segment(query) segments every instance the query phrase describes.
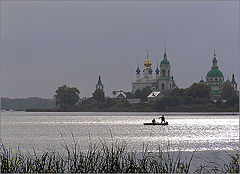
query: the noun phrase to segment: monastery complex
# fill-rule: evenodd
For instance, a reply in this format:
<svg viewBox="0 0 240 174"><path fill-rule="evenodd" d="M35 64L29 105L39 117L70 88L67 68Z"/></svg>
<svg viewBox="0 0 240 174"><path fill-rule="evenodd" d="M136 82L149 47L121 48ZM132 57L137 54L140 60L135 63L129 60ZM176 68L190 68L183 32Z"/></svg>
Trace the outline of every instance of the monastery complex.
<svg viewBox="0 0 240 174"><path fill-rule="evenodd" d="M168 90L172 90L179 87L175 84L173 76L171 73L171 67L166 51L166 47L165 45L165 50L163 58L160 63L159 67L156 68L155 73L153 73L153 71L151 67L152 64L149 58L148 53L147 54L146 60L144 64L143 74L141 74L141 69L140 71L139 64L136 70L136 78L134 82L132 82L132 90L133 94L136 90L140 89L140 90L148 86L151 87L153 93L157 91L160 92ZM205 84L210 86L211 88L210 94L211 98L211 100L216 100L221 97L222 88L224 82L229 83L233 86L233 87L237 92L237 84L234 77L234 73L232 76L232 80L226 79L228 80L224 81L224 76L217 65L216 53L214 50L214 56L213 56L211 69L207 72L205 79L205 82L202 78L199 83Z"/></svg>

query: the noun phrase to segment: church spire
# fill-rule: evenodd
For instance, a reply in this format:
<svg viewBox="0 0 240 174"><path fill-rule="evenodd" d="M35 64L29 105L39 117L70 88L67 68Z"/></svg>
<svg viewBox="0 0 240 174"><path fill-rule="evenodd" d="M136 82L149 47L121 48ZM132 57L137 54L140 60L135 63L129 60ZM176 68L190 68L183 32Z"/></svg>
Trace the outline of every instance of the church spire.
<svg viewBox="0 0 240 174"><path fill-rule="evenodd" d="M147 50L147 60L149 57L148 56L149 54L149 50Z"/></svg>
<svg viewBox="0 0 240 174"><path fill-rule="evenodd" d="M164 46L164 58L167 59L166 47L166 43Z"/></svg>
<svg viewBox="0 0 240 174"><path fill-rule="evenodd" d="M232 74L232 78L231 83L234 84L236 83L235 79L234 74Z"/></svg>
<svg viewBox="0 0 240 174"><path fill-rule="evenodd" d="M103 91L103 85L101 80L101 76L99 75L98 81L96 85L96 89L102 89Z"/></svg>
<svg viewBox="0 0 240 174"><path fill-rule="evenodd" d="M137 67L136 72L139 76L140 73L139 62L139 61L138 59L138 64Z"/></svg>
<svg viewBox="0 0 240 174"><path fill-rule="evenodd" d="M160 73L158 66L158 60L157 63L157 67L155 71L156 75L159 75L159 71Z"/></svg>
<svg viewBox="0 0 240 174"><path fill-rule="evenodd" d="M216 55L216 50L214 50L214 57L212 61L212 65L213 63L212 68L213 69L218 69Z"/></svg>
<svg viewBox="0 0 240 174"><path fill-rule="evenodd" d="M161 61L161 63L160 63L160 67L162 66L166 66L166 65L169 66L170 64L167 58L167 49L166 49L166 44L164 45L164 56L163 56L163 60ZM161 68L160 68L161 69ZM160 71L161 71L161 70Z"/></svg>

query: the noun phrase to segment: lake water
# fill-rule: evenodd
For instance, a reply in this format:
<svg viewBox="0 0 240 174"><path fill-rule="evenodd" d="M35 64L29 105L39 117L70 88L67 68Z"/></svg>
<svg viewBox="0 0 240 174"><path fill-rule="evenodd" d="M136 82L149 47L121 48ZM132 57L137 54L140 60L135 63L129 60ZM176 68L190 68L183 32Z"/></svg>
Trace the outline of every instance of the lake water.
<svg viewBox="0 0 240 174"><path fill-rule="evenodd" d="M214 114L178 113L169 113L165 114L166 121L170 122L168 126L144 126L143 122L151 122L152 118L157 118L163 113L65 113L58 112L50 113L14 112L1 112L1 138L5 145L15 150L19 145L21 150L29 152L33 147L37 151L43 151L48 149L55 150L63 150L62 145L65 141L69 146L74 143L71 133L82 149L87 149L89 143L98 143L103 140L107 143L116 142L126 142L129 150L133 149L140 152L143 148L143 144L148 145L148 149L155 152L160 147L163 151L170 147L170 151L182 151L231 150L236 149L239 143L239 115L234 115L226 113L220 115Z"/></svg>

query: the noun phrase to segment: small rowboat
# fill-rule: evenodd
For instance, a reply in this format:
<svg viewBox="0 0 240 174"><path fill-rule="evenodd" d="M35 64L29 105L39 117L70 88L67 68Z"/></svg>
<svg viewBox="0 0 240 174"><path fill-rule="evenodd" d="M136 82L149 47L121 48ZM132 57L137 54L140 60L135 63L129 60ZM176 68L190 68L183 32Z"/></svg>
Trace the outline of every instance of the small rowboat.
<svg viewBox="0 0 240 174"><path fill-rule="evenodd" d="M142 123L145 125L168 125L168 122L163 123L157 122L153 123Z"/></svg>

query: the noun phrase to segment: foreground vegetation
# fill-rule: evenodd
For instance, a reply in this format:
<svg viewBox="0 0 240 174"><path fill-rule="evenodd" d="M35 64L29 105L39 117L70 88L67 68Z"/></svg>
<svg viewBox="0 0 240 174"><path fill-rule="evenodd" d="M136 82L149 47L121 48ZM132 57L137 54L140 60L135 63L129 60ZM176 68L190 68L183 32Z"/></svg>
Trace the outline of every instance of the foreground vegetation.
<svg viewBox="0 0 240 174"><path fill-rule="evenodd" d="M105 143L96 144L94 145L90 144L88 149L86 151L82 151L76 142L72 147L64 146L65 153L61 155L59 152L53 151L47 151L39 155L35 153L26 155L20 152L20 150L14 153L2 144L0 148L0 161L1 173L194 173L239 173L239 153L235 155L230 155L229 153L230 160L224 163L224 161L220 164L204 159L205 163L197 166L193 165L194 152L186 158L183 159L181 151L176 154L168 152L163 152L159 149L158 153L152 153L145 147L141 153L139 153L128 151L126 147L126 143L112 143L110 146Z"/></svg>

